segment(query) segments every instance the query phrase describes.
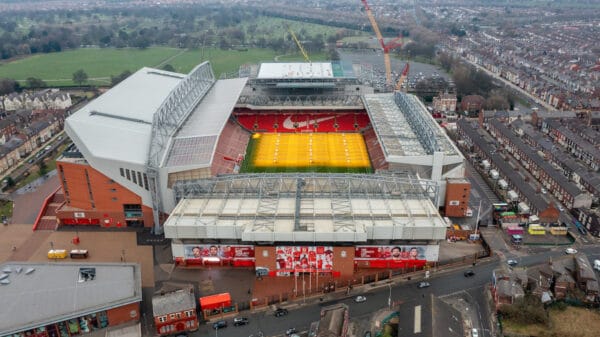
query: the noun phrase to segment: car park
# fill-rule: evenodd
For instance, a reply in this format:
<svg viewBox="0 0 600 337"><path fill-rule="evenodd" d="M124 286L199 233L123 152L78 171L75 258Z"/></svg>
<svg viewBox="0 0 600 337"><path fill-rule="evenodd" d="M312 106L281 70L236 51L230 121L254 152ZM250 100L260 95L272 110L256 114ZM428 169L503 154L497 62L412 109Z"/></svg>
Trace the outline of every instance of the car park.
<svg viewBox="0 0 600 337"><path fill-rule="evenodd" d="M471 277L475 275L475 274L473 270L468 270L464 272L464 276L467 277Z"/></svg>
<svg viewBox="0 0 600 337"><path fill-rule="evenodd" d="M286 315L288 314L288 310L283 308L277 308L275 311L274 315L277 317L281 317Z"/></svg>
<svg viewBox="0 0 600 337"><path fill-rule="evenodd" d="M358 296L355 298L355 302L357 303L361 303L366 301L366 297L364 296Z"/></svg>
<svg viewBox="0 0 600 337"><path fill-rule="evenodd" d="M517 265L518 263L517 261L513 259L509 259L508 261L507 259L507 264L512 267Z"/></svg>
<svg viewBox="0 0 600 337"><path fill-rule="evenodd" d="M425 288L430 287L430 283L428 282L423 281L418 283L417 287L421 289L421 288Z"/></svg>
<svg viewBox="0 0 600 337"><path fill-rule="evenodd" d="M213 329L217 330L220 329L227 327L227 322L223 320L221 320L214 323L213 324Z"/></svg>
<svg viewBox="0 0 600 337"><path fill-rule="evenodd" d="M576 249L572 248L566 248L565 251L566 254L576 254L578 251Z"/></svg>
<svg viewBox="0 0 600 337"><path fill-rule="evenodd" d="M233 322L234 326L239 326L248 324L249 322L248 318L244 317L236 317L238 318L234 318Z"/></svg>

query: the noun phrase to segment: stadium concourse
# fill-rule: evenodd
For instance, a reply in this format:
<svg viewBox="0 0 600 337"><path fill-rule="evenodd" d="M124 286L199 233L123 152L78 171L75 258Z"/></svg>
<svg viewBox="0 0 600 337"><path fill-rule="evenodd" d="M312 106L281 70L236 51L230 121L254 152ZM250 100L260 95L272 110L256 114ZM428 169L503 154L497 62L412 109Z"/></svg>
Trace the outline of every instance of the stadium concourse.
<svg viewBox="0 0 600 337"><path fill-rule="evenodd" d="M55 212L60 225L108 227L149 227L171 240L173 257L178 265L254 268L262 276L288 276L299 272L328 274L332 277L350 277L356 270L375 268L419 268L438 259L440 241L445 239L446 226L437 209L445 203L447 178L464 177L464 159L416 97L400 93L377 94L358 80L354 65L337 62L289 63L263 63L245 77L216 80L209 62L204 62L187 75L147 68L141 69L69 117L64 128L74 144L56 163L65 201Z"/></svg>

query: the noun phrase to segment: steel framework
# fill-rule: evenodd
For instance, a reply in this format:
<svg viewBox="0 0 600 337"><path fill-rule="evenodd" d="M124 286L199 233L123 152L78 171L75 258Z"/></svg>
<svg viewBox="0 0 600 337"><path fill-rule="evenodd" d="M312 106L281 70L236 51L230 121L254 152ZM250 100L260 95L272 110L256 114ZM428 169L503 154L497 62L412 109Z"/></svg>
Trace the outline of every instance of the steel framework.
<svg viewBox="0 0 600 337"><path fill-rule="evenodd" d="M362 107L361 95L271 95L265 94L267 95L241 95L238 100L238 104L244 104L258 106L337 106Z"/></svg>
<svg viewBox="0 0 600 337"><path fill-rule="evenodd" d="M437 182L429 180L417 179L408 173L382 174L355 174L284 173L280 174L248 174L226 175L205 179L176 182L173 187L175 194L176 202L186 198L240 196L248 195L268 200L281 197L302 198L306 197L319 198L347 199L354 196L361 197L368 195L392 199L420 199L429 198L436 204L439 192L439 187ZM342 218L345 213L345 201L335 205L336 215ZM301 203L296 207L303 207Z"/></svg>
<svg viewBox="0 0 600 337"><path fill-rule="evenodd" d="M152 201L154 220L154 229L155 233L160 233L162 223L160 215L163 214L163 209L161 197L161 190L159 169L168 153L169 142L172 136L179 130L194 108L212 87L215 82L215 77L209 62L205 62L195 67L171 92L153 116L151 140L146 168Z"/></svg>
<svg viewBox="0 0 600 337"><path fill-rule="evenodd" d="M405 94L397 91L394 95L395 102L406 117L407 120L414 133L418 138L420 142L427 152L428 154L432 154L438 151L442 151L438 145L436 131L427 119L425 118L418 101L415 96Z"/></svg>

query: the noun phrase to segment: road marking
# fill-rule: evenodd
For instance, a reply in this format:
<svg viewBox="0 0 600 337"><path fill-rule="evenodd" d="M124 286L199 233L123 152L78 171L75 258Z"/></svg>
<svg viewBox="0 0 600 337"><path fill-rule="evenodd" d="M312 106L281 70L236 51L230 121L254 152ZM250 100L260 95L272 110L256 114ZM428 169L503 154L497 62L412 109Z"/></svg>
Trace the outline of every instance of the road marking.
<svg viewBox="0 0 600 337"><path fill-rule="evenodd" d="M324 121L330 120L335 118L335 116L331 116L327 117L319 118L312 120L306 121L296 122L297 126L297 128L303 128L309 125L313 125ZM295 129L294 124L295 123L291 121L292 116L288 116L284 121L283 124L283 128L288 129Z"/></svg>
<svg viewBox="0 0 600 337"><path fill-rule="evenodd" d="M412 333L420 333L421 331L421 305L419 305L414 308L415 313L414 318L414 332Z"/></svg>

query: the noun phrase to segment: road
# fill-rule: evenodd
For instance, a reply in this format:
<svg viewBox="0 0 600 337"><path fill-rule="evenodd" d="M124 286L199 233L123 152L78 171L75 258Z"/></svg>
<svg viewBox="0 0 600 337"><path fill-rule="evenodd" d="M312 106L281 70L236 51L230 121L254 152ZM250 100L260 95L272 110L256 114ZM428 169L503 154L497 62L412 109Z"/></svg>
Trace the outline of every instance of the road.
<svg viewBox="0 0 600 337"><path fill-rule="evenodd" d="M519 92L538 104L542 106L550 111L556 111L556 108L542 101L537 97L524 90L523 89L504 78L503 78L497 74L492 72L485 68L463 57L458 54L454 54L459 56L463 61L468 63L485 72L489 75L495 79L502 81L505 85L514 90Z"/></svg>

